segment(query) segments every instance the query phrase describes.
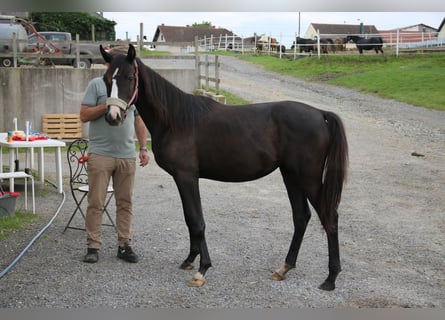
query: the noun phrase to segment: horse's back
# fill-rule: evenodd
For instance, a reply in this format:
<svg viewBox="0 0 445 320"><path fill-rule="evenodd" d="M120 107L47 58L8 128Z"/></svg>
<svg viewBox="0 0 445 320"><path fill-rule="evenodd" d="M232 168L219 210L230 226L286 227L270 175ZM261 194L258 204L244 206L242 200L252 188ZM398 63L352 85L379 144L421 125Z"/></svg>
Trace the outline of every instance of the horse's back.
<svg viewBox="0 0 445 320"><path fill-rule="evenodd" d="M282 101L241 106L224 106L213 112L211 116L202 123L197 134L197 140L200 175L207 178L225 181L246 181L255 179L266 175L282 165L297 165L307 159L321 163L329 138L322 111L305 104L291 101Z"/></svg>
<svg viewBox="0 0 445 320"><path fill-rule="evenodd" d="M303 103L290 101L286 101L279 105L273 106L271 115L279 133L282 151L282 158L288 153L295 153L295 157L299 157L301 152L305 153L309 153L315 150L321 150L326 148L329 140L329 135L324 116L324 111Z"/></svg>

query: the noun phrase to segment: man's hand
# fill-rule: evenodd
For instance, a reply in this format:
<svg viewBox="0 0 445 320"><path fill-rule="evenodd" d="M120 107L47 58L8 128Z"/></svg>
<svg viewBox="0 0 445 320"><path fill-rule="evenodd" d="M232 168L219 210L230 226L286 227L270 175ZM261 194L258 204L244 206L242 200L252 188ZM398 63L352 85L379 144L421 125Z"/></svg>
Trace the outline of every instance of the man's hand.
<svg viewBox="0 0 445 320"><path fill-rule="evenodd" d="M140 150L139 155L140 165L141 167L145 167L149 162L150 159L149 154L147 150Z"/></svg>

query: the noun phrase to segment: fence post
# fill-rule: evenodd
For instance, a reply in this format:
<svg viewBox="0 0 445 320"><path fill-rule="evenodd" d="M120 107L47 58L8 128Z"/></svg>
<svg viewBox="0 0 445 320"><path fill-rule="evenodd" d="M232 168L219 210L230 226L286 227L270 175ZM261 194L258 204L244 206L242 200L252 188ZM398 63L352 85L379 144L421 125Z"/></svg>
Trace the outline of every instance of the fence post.
<svg viewBox="0 0 445 320"><path fill-rule="evenodd" d="M242 55L244 55L244 39L242 35L241 36L241 47ZM215 62L216 64L216 59Z"/></svg>
<svg viewBox="0 0 445 320"><path fill-rule="evenodd" d="M205 57L205 81L206 91L209 91L209 57L207 54Z"/></svg>
<svg viewBox="0 0 445 320"><path fill-rule="evenodd" d="M144 37L143 32L144 34L143 29L144 29L143 27L143 23L140 23L139 37L138 41L139 53L140 56L140 52L141 53L143 49Z"/></svg>
<svg viewBox="0 0 445 320"><path fill-rule="evenodd" d="M92 41L96 41L95 36L95 26L93 23L91 26L91 37Z"/></svg>
<svg viewBox="0 0 445 320"><path fill-rule="evenodd" d="M219 75L219 56L217 55L215 55L215 82L216 94L219 95L219 83L220 82Z"/></svg>
<svg viewBox="0 0 445 320"><path fill-rule="evenodd" d="M76 34L76 54L77 68L79 68L80 64L80 45L79 34Z"/></svg>
<svg viewBox="0 0 445 320"><path fill-rule="evenodd" d="M17 35L14 31L13 33L13 64L14 68L16 68L18 64L17 59Z"/></svg>
<svg viewBox="0 0 445 320"><path fill-rule="evenodd" d="M320 33L318 29L317 32L317 53L319 60L320 58L321 55L320 54Z"/></svg>
<svg viewBox="0 0 445 320"><path fill-rule="evenodd" d="M196 89L200 89L201 82L200 77L200 57L198 53L198 38L199 37L195 36L195 64L196 82Z"/></svg>

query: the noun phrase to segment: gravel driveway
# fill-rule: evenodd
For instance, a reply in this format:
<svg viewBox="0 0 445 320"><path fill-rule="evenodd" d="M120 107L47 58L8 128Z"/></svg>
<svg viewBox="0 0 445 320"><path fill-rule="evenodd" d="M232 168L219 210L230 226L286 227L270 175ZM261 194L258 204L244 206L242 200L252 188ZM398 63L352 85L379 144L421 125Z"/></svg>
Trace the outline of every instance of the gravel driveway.
<svg viewBox="0 0 445 320"><path fill-rule="evenodd" d="M306 82L264 71L255 66L230 57L221 57L221 88L255 102L278 100L297 100L338 113L344 121L349 141L350 155L349 176L342 199L339 224L342 267L335 292L325 292L316 288L327 275L327 243L318 218L314 212L305 235L296 268L288 273L287 279L280 282L272 281L269 276L284 260L292 234L290 206L278 171L254 182L235 184L201 180L201 196L207 224L207 240L214 267L208 270L206 284L200 288L188 288L185 283L195 271L182 271L178 267L188 252L188 234L183 218L179 197L172 179L152 161L147 168L138 168L135 192L134 247L142 259L138 264L128 264L116 259L116 236L112 228L103 227L104 244L98 264L91 265L81 262L85 249L85 235L83 231L68 230L65 234L61 233L74 205L66 186L66 202L54 223L12 270L0 280L0 307L123 307L216 308L312 307L445 307L445 135L445 112L432 111L332 86ZM0 262L2 269L13 259L54 212L62 197L48 191L45 197L39 196L36 209L46 218L0 242Z"/></svg>

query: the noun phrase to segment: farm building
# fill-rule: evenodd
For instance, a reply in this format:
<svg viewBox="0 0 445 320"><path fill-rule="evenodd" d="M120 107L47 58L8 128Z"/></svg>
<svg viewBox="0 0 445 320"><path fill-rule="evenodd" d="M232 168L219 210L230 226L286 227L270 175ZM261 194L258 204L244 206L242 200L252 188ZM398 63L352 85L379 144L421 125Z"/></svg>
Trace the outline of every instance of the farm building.
<svg viewBox="0 0 445 320"><path fill-rule="evenodd" d="M199 39L208 39L216 44L222 37L234 37L234 33L224 28L213 28L215 27L208 28L185 26L186 27L176 26L167 26L162 24L157 27L152 42L154 42L157 49L176 52L187 52L193 46L196 35ZM175 43L178 45L172 46L162 46L162 43Z"/></svg>
<svg viewBox="0 0 445 320"><path fill-rule="evenodd" d="M401 45L411 46L415 46L417 44L421 45L425 42L432 41L436 41L438 34L437 29L431 27L424 24L418 24L416 25L408 26L406 27L388 30L381 30L380 33L382 35L383 39L386 44L394 44L397 42Z"/></svg>
<svg viewBox="0 0 445 320"><path fill-rule="evenodd" d="M374 35L379 33L377 29L374 25L366 25L360 24L356 25L346 24L327 24L311 23L308 28L304 37L307 38L315 39L318 31L322 35L327 35L323 37L336 38L344 38L348 35L361 35L359 34L368 35Z"/></svg>
<svg viewBox="0 0 445 320"><path fill-rule="evenodd" d="M377 35L380 33L374 25L369 25L359 24L355 25L349 24L329 24L311 23L308 28L304 37L312 39L316 39L318 32L321 36L321 38L330 38L335 41L344 39L348 35L361 35L365 36L370 35ZM349 43L345 45L347 49L355 49L356 47L354 43Z"/></svg>

